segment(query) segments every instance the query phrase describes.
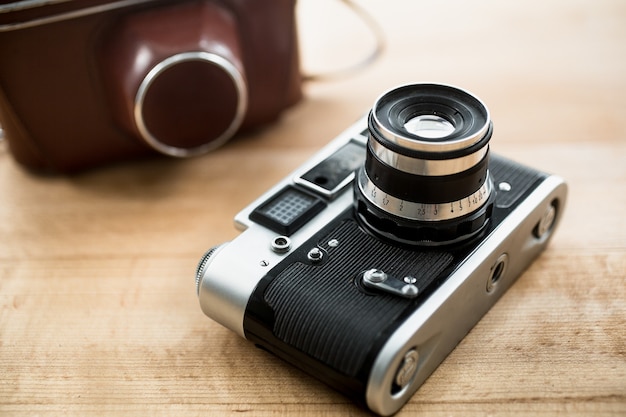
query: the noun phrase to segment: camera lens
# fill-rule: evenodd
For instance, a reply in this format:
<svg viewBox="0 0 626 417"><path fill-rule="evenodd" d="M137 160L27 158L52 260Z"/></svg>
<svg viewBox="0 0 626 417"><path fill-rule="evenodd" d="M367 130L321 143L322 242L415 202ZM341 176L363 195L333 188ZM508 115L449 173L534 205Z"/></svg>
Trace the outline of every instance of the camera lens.
<svg viewBox="0 0 626 417"><path fill-rule="evenodd" d="M358 218L373 232L401 243L416 245L441 245L461 241L479 233L489 221L493 204L493 184L488 172L489 142L493 130L488 110L480 100L467 92L454 87L436 84L413 84L399 87L384 94L376 100L368 119L369 137L365 164L357 173L355 192Z"/></svg>

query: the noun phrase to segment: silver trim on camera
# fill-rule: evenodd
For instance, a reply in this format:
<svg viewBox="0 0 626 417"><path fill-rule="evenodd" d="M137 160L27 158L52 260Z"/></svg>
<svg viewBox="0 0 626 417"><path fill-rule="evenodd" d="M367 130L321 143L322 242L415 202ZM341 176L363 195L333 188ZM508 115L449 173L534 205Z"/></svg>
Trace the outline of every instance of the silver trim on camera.
<svg viewBox="0 0 626 417"><path fill-rule="evenodd" d="M245 79L238 69L228 60L218 55L203 51L195 51L193 52L185 52L173 55L160 62L152 68L142 81L136 94L134 105L134 114L135 122L140 134L146 143L156 150L164 154L176 157L188 157L203 154L222 145L230 139L240 127L246 113L248 96ZM184 148L168 145L160 141L150 130L146 125L143 115L143 103L150 86L159 75L175 65L190 61L201 61L218 67L224 70L232 80L238 95L238 101L235 115L227 129L219 136L202 145L191 148ZM207 115L206 123L210 123L210 115Z"/></svg>

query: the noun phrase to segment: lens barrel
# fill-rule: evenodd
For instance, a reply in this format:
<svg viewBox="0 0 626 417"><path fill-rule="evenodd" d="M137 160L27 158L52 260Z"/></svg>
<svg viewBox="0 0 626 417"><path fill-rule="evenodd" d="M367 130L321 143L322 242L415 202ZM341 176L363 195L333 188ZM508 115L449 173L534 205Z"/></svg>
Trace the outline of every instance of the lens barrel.
<svg viewBox="0 0 626 417"><path fill-rule="evenodd" d="M401 243L416 245L440 245L454 243L468 238L480 232L488 222L493 204L493 183L489 175L489 143L492 133L492 125L488 109L480 100L467 92L451 86L435 84L410 84L388 91L376 100L368 119L369 137L365 164L357 173L355 184L355 199L358 218L373 232Z"/></svg>

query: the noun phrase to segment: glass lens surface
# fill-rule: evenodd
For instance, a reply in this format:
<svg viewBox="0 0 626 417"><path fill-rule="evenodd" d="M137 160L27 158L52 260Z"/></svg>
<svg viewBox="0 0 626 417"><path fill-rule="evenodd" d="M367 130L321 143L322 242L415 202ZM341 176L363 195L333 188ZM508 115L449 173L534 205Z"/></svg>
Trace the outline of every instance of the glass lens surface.
<svg viewBox="0 0 626 417"><path fill-rule="evenodd" d="M424 138L433 139L440 139L448 136L455 131L454 125L445 118L431 114L424 114L411 118L404 123L404 128L410 133Z"/></svg>

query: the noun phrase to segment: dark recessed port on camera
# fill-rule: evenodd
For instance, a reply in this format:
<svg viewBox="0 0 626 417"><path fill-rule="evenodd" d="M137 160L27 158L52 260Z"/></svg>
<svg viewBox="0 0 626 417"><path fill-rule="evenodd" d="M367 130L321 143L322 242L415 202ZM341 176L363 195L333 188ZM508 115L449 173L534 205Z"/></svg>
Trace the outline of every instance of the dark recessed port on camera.
<svg viewBox="0 0 626 417"><path fill-rule="evenodd" d="M486 288L488 293L493 291L500 280L504 275L507 269L509 259L507 254L505 253L500 255L493 266L490 271L489 277Z"/></svg>

